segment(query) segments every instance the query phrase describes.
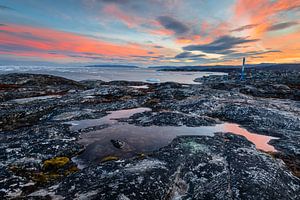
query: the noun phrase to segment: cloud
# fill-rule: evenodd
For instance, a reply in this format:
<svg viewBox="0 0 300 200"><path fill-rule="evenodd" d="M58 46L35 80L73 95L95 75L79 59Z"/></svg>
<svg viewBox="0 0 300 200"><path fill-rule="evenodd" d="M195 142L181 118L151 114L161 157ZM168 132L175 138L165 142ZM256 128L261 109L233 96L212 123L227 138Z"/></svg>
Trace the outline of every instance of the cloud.
<svg viewBox="0 0 300 200"><path fill-rule="evenodd" d="M25 46L21 44L0 44L0 51L7 52L16 52L20 51L22 52L27 51L31 52L38 51L42 51L38 48Z"/></svg>
<svg viewBox="0 0 300 200"><path fill-rule="evenodd" d="M268 28L272 26L277 18L281 19L286 18L290 18L290 15L294 13L300 6L300 0L236 0L234 8L234 17L231 21L242 22L247 21L251 24L258 24L258 26L253 30L251 34L255 37L262 37L267 30L268 32Z"/></svg>
<svg viewBox="0 0 300 200"><path fill-rule="evenodd" d="M239 52L227 55L222 58L233 58L248 57L253 57L259 55L261 55L271 53L279 53L283 51L277 50L266 50L264 51L250 51L246 52L242 53L244 52Z"/></svg>
<svg viewBox="0 0 300 200"><path fill-rule="evenodd" d="M190 52L183 52L175 56L176 59L189 58L196 58L206 56L202 54L200 54L196 55Z"/></svg>
<svg viewBox="0 0 300 200"><path fill-rule="evenodd" d="M125 44L112 43L110 42L99 40L85 36L80 35L73 33L44 28L16 25L9 24L11 25L1 27L0 34L0 40L1 48L0 55L8 51L12 52L11 55L33 57L54 58L50 55L56 55L56 58L60 56L60 57L64 58L72 56L72 57L79 56L86 52L92 52L96 54L112 58L129 58L136 55L148 55L149 50L141 45ZM11 51L15 49L16 50L20 49L23 51L13 52ZM56 52L57 54L50 54L47 52ZM96 58L93 54L91 58ZM21 43L22 47L16 45L20 45ZM68 54L64 53L68 51Z"/></svg>
<svg viewBox="0 0 300 200"><path fill-rule="evenodd" d="M120 4L124 3L128 3L130 1L128 0L98 0L99 2L110 3L114 3L119 4L120 2Z"/></svg>
<svg viewBox="0 0 300 200"><path fill-rule="evenodd" d="M268 50L266 51L251 51L246 54L251 55L258 55L270 53L279 53L283 51L277 50Z"/></svg>
<svg viewBox="0 0 300 200"><path fill-rule="evenodd" d="M141 0L84 0L91 6L89 7L94 7L96 2L100 3L101 6L106 6L113 5L118 7L123 11L128 14L136 16L142 16L147 19L150 19L149 16L153 16L153 11L163 10L163 7L165 7L165 5L168 5L167 1L155 0L149 0L145 1Z"/></svg>
<svg viewBox="0 0 300 200"><path fill-rule="evenodd" d="M103 11L104 13L117 19L125 24L129 27L131 28L142 22L141 18L132 16L125 12L121 10L118 6L114 5L107 5L103 7Z"/></svg>
<svg viewBox="0 0 300 200"><path fill-rule="evenodd" d="M256 20L254 21L258 21L262 22L263 21L270 16L281 12L294 10L300 8L300 2L297 0L245 0L237 0L234 7L236 18L236 19L241 18L243 19L243 16L248 17L254 18Z"/></svg>
<svg viewBox="0 0 300 200"><path fill-rule="evenodd" d="M267 28L269 29L266 30L271 31L276 31L288 28L299 24L296 22L284 22L282 23L275 24Z"/></svg>
<svg viewBox="0 0 300 200"><path fill-rule="evenodd" d="M65 50L63 51L59 51L55 50L53 51L47 51L48 54L52 55L56 55L60 56L62 55L66 57L77 58L89 59L96 60L103 60L107 58L104 55L100 54L85 52L79 53Z"/></svg>
<svg viewBox="0 0 300 200"><path fill-rule="evenodd" d="M165 28L172 31L176 34L178 35L182 35L188 32L189 32L190 29L184 24L177 20L169 16L161 16L157 18L157 21Z"/></svg>
<svg viewBox="0 0 300 200"><path fill-rule="evenodd" d="M1 5L0 6L0 10L15 10L12 8L7 6Z"/></svg>
<svg viewBox="0 0 300 200"><path fill-rule="evenodd" d="M247 43L254 42L258 41L258 39L249 39L241 37L235 37L226 35L218 38L212 42L208 44L200 45L190 45L182 48L185 50L190 51L201 51L207 53L225 54L229 54L235 52L232 49L241 44Z"/></svg>
<svg viewBox="0 0 300 200"><path fill-rule="evenodd" d="M256 59L261 59L267 57L264 55L274 53L280 53L283 51L277 50L257 50L257 51L239 52L234 53L222 56L219 61L224 62L232 61L237 62L235 61L240 61L241 58L246 57L247 61L249 59L247 58ZM278 54L275 55L278 56Z"/></svg>
<svg viewBox="0 0 300 200"><path fill-rule="evenodd" d="M0 24L0 26L7 26L4 24Z"/></svg>
<svg viewBox="0 0 300 200"><path fill-rule="evenodd" d="M242 26L238 28L231 30L231 32L240 32L246 30L251 29L259 25L257 24L250 24L248 25Z"/></svg>
<svg viewBox="0 0 300 200"><path fill-rule="evenodd" d="M0 30L0 33L3 33L8 34L12 36L14 36L25 39L30 40L40 41L45 42L50 42L52 41L48 38L46 38L42 36L38 36L31 34L33 33L27 32L13 32L5 30ZM0 25L1 27L1 23Z"/></svg>

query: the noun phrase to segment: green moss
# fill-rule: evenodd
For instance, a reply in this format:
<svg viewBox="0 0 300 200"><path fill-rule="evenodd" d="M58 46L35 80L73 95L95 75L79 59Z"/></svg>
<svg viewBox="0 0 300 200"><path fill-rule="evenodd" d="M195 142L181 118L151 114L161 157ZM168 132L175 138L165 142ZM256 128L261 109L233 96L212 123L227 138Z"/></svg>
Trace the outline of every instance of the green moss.
<svg viewBox="0 0 300 200"><path fill-rule="evenodd" d="M49 160L44 161L43 166L44 169L57 169L63 167L70 162L70 159L67 157L55 157L57 158L53 158Z"/></svg>
<svg viewBox="0 0 300 200"><path fill-rule="evenodd" d="M33 181L39 185L42 185L47 184L50 182L56 181L60 179L65 176L67 176L80 170L75 165L71 163L70 159L67 157L57 157L50 159L43 162L42 168L38 169L24 169L20 166L11 165L9 169L18 176L24 177Z"/></svg>
<svg viewBox="0 0 300 200"><path fill-rule="evenodd" d="M140 153L139 156L140 157L144 157L147 156L143 153Z"/></svg>
<svg viewBox="0 0 300 200"><path fill-rule="evenodd" d="M76 172L79 171L78 167L76 166L72 166L64 172L64 175L67 176L68 175Z"/></svg>
<svg viewBox="0 0 300 200"><path fill-rule="evenodd" d="M139 153L138 155L137 153L137 158L139 159L143 159L147 157L147 155L143 153Z"/></svg>
<svg viewBox="0 0 300 200"><path fill-rule="evenodd" d="M189 149L191 153L195 154L201 152L206 152L206 153L210 152L210 150L208 146L203 144L200 144L194 141L189 141L187 142L186 142L182 144L184 148L185 148Z"/></svg>
<svg viewBox="0 0 300 200"><path fill-rule="evenodd" d="M45 183L59 179L61 177L62 177L60 174L56 173L51 173L39 172L41 173L36 173L32 174L32 175L31 179L36 182L40 184Z"/></svg>

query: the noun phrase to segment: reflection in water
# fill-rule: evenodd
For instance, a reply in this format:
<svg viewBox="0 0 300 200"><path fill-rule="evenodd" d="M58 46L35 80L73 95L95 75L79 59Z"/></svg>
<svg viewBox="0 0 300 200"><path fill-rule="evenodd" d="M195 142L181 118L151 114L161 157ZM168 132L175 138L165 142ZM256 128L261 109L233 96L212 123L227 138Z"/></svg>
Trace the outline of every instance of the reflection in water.
<svg viewBox="0 0 300 200"><path fill-rule="evenodd" d="M154 126L142 127L116 121L117 118L125 118L129 117L133 114L152 110L148 108L135 108L137 109L122 110L110 112L110 114L100 119L75 121L69 122L69 124L74 124L71 127L72 130L77 130L99 125L107 124L111 125L109 127L99 130L89 132L82 135L82 139L79 140L79 143L86 146L86 150L76 159L86 162L95 162L99 161L106 156L112 155L124 158L131 157L139 153L150 152L158 149L169 144L176 136L191 135L201 135L212 136L217 132L230 132L234 134L245 136L247 139L255 144L257 148L266 151L275 151L274 147L268 144L269 141L276 138L249 132L245 129L241 128L238 124L228 123L218 124L214 126L189 127L183 126ZM123 141L127 144L121 149L115 148L110 141L111 139L115 139Z"/></svg>
<svg viewBox="0 0 300 200"><path fill-rule="evenodd" d="M128 86L130 87L138 89L147 89L150 87L147 85L141 85L139 86Z"/></svg>
<svg viewBox="0 0 300 200"><path fill-rule="evenodd" d="M151 109L149 108L145 108L141 107L143 108L136 108L132 109L120 110L108 112L109 114L99 119L93 119L81 120L66 122L66 124L68 124L73 125L69 128L73 131L76 131L82 129L84 129L90 127L106 124L112 125L118 123L118 121L113 119L115 119L128 118L134 114L139 113L145 112L147 111L151 111Z"/></svg>
<svg viewBox="0 0 300 200"><path fill-rule="evenodd" d="M223 126L223 132L231 132L235 134L244 136L245 137L250 141L255 144L257 149L260 149L266 151L272 151L272 152L276 151L274 147L273 146L268 144L268 142L272 139L277 139L277 138L269 136L257 134L249 132L245 129L241 128L238 124L226 123Z"/></svg>
<svg viewBox="0 0 300 200"><path fill-rule="evenodd" d="M99 158L110 155L114 155L120 157L130 157L138 153L147 152L153 151L158 149L169 144L176 136L185 135L209 135L213 136L213 132L218 132L219 130L217 126L204 127L168 126L161 127L157 126L141 127L143 126L136 126L124 123L120 123L101 130L89 132L88 134L82 135L82 139L78 142L86 146L86 151L80 155L80 158L85 160L92 161ZM117 139L125 142L126 144L123 149L118 149L113 146L110 141L112 139Z"/></svg>

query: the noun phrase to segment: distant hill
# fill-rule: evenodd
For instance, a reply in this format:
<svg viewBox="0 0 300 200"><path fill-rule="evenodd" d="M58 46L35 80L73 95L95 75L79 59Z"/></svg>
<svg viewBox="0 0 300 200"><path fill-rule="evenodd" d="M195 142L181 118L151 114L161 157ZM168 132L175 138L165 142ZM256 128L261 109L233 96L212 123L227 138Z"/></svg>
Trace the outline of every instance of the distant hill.
<svg viewBox="0 0 300 200"><path fill-rule="evenodd" d="M217 65L215 66L186 66L174 67L170 67L168 66L164 68L165 67L156 68L160 71L201 71L220 72L227 72L241 70L241 66L240 65L236 66L232 65ZM266 70L291 70L300 71L300 63L290 64L281 64L265 63L261 63L263 64L259 64L251 65L253 64L246 65L246 69Z"/></svg>
<svg viewBox="0 0 300 200"><path fill-rule="evenodd" d="M300 63L296 63L294 64L276 64L265 66L261 66L261 69L266 70L291 70L300 71Z"/></svg>
<svg viewBox="0 0 300 200"><path fill-rule="evenodd" d="M139 67L131 65L89 65L84 67L92 67L107 68L139 68Z"/></svg>
<svg viewBox="0 0 300 200"><path fill-rule="evenodd" d="M181 67L175 66L149 66L148 69L154 69L158 70L163 69L176 69ZM186 67L188 66L183 66Z"/></svg>

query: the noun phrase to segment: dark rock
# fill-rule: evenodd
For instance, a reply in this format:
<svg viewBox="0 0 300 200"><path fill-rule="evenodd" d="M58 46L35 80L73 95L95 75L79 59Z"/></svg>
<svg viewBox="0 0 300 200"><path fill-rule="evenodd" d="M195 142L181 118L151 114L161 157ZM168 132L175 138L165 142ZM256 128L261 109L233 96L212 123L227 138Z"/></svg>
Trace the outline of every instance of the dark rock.
<svg viewBox="0 0 300 200"><path fill-rule="evenodd" d="M125 146L125 142L124 141L116 140L112 140L114 139L110 140L114 147L119 148L117 149L121 149Z"/></svg>
<svg viewBox="0 0 300 200"><path fill-rule="evenodd" d="M60 77L50 75L32 74L7 74L5 75L0 75L0 102L7 101L13 99L26 98L31 97L51 95L62 95L71 90L81 90L86 88L84 85L78 82Z"/></svg>
<svg viewBox="0 0 300 200"><path fill-rule="evenodd" d="M190 115L182 113L168 112L145 112L141 113L135 114L127 120L122 120L125 121L135 124L143 126L148 126L152 125L161 126L181 126L183 125L192 127L195 126L208 126L216 124L217 122L216 120L206 116L200 116Z"/></svg>
<svg viewBox="0 0 300 200"><path fill-rule="evenodd" d="M293 199L299 198L299 180L288 172L286 168L282 166L281 162L276 161L270 156L256 150L252 144L248 142L242 137L225 134L220 134L214 137L182 137L175 140L168 146L158 151L153 153L150 157L143 159L126 160L122 162L110 162L95 166L91 166L67 178L55 189L48 188L48 192L70 199L77 197L85 197L91 199L116 199L120 198L137 199L172 199L176 198L189 199Z"/></svg>
<svg viewBox="0 0 300 200"><path fill-rule="evenodd" d="M0 75L0 198L48 199L58 197L69 199L79 198L96 199L170 199L174 198L191 199L299 199L299 179L297 178L299 170L300 140L300 105L299 101L300 79L299 73L258 71L246 77L244 81L239 81L239 73L233 72L226 76L214 76L198 79L202 84L196 85L185 85L174 83L149 84L149 89L138 89L127 86L146 84L139 82L117 81L108 82L98 81L85 81L77 82L53 76L22 74ZM99 166L89 163L83 169L74 173L68 173L69 169L76 166L72 159L85 150L84 146L77 143L81 135L112 126L108 124L96 124L72 132L66 123L75 120L98 119L115 110L135 108L149 106L153 111L133 115L128 119L122 119L120 123L129 123L141 126L194 126L213 125L222 121L238 123L255 133L278 137L269 142L279 151L266 154L255 149L254 145L242 137L228 134L217 134L213 137L178 137L168 146L154 152L144 152L143 156L123 160L113 155L108 155ZM64 156L70 159L68 164L61 167L44 167L45 161ZM50 94L60 95L54 98L42 98L26 99L17 101L12 99L48 95ZM122 141L114 140L117 148L125 146L120 152L126 151L126 145ZM47 184L42 180L51 180Z"/></svg>

